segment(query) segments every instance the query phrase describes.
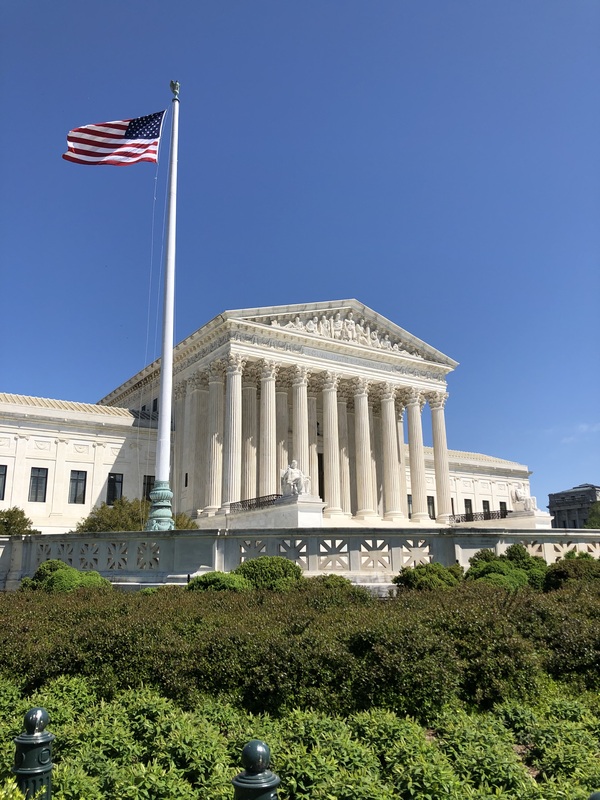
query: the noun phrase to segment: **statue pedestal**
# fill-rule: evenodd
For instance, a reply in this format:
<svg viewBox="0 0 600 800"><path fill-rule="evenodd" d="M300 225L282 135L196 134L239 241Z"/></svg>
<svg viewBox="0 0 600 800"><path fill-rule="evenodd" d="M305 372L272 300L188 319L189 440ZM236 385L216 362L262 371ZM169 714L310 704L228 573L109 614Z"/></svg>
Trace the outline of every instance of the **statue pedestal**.
<svg viewBox="0 0 600 800"><path fill-rule="evenodd" d="M552 519L551 515L536 508L535 510L525 511L517 510L509 512L505 520L501 520L505 527L509 527L539 529L550 529L552 526Z"/></svg>
<svg viewBox="0 0 600 800"><path fill-rule="evenodd" d="M266 529L278 529L323 528L323 511L325 504L320 497L307 494L281 496L273 504L266 507L226 514L226 521L222 516L195 520L200 529L220 527L231 531L235 530Z"/></svg>

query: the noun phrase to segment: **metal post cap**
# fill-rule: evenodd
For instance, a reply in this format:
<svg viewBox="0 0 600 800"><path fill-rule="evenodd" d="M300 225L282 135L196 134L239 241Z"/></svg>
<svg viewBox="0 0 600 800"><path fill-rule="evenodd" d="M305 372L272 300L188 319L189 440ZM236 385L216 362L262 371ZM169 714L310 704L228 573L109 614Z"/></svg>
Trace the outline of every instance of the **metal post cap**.
<svg viewBox="0 0 600 800"><path fill-rule="evenodd" d="M24 717L24 725L25 731L20 734L14 739L15 743L30 744L41 740L50 741L55 738L53 734L44 731L49 721L49 716L47 711L41 707L37 707L29 710Z"/></svg>
<svg viewBox="0 0 600 800"><path fill-rule="evenodd" d="M235 790L235 800L274 800L278 797L276 790L280 783L280 778L269 769L270 761L270 749L266 743L260 740L252 740L243 747L242 756L242 761L245 771L239 774L232 780Z"/></svg>
<svg viewBox="0 0 600 800"><path fill-rule="evenodd" d="M251 740L243 749L241 758L242 764L247 772L254 774L265 771L270 765L270 748L266 743L260 740Z"/></svg>

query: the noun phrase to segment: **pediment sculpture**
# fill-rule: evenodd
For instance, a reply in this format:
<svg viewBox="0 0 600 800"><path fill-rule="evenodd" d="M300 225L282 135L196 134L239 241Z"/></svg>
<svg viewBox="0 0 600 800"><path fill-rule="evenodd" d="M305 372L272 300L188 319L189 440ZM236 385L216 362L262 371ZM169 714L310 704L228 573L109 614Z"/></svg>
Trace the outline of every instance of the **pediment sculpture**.
<svg viewBox="0 0 600 800"><path fill-rule="evenodd" d="M389 333L380 330L363 317L355 318L353 310L349 310L345 313L338 311L328 316L324 313L320 315L315 314L305 319L300 315L296 314L288 319L275 317L270 320L270 326L279 328L298 331L303 333L372 348L391 351L404 354L408 354L422 358L422 354L413 347L408 348L407 344L398 339L392 339Z"/></svg>

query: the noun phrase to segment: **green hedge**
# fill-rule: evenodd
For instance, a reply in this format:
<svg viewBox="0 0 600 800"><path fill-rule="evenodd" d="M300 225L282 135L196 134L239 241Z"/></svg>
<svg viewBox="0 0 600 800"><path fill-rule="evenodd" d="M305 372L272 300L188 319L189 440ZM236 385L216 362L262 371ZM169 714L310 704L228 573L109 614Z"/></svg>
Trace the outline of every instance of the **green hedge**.
<svg viewBox="0 0 600 800"><path fill-rule="evenodd" d="M280 776L279 800L392 800L403 799L486 800L584 800L600 786L600 767L597 757L600 716L597 696L585 695L578 698L549 682L544 698L530 704L504 703L485 713L470 711L459 705L446 706L430 719L427 727L388 710L376 708L340 717L309 710L292 710L280 719L266 714L254 715L215 698L197 697L191 707L181 707L149 687L121 691L110 701L102 700L91 681L81 678L60 677L43 685L35 693L22 697L13 682L0 679L0 698L11 696L11 705L0 704L0 786L8 786L12 761L12 737L18 733L25 709L42 704L50 714L49 730L55 734L53 800L156 800L191 799L228 800L232 797L231 779L241 770L240 757L244 744L254 737L266 740L272 751L272 769ZM0 790L0 800L18 800L14 790Z"/></svg>
<svg viewBox="0 0 600 800"><path fill-rule="evenodd" d="M323 581L305 581L292 592L196 592L173 587L148 595L80 590L75 593L50 595L41 591L0 594L0 675L17 676L27 692L60 675L83 676L92 680L98 692L108 699L126 687L149 685L178 702L190 702L201 693L224 698L256 712L282 713L293 707L345 714L380 706L424 721L454 699L485 709L509 699L534 699L548 676L582 688L600 688L600 594L591 587L569 588L545 594L528 590L515 593L477 581L466 582L454 590L402 591L396 598L374 600L357 588Z"/></svg>

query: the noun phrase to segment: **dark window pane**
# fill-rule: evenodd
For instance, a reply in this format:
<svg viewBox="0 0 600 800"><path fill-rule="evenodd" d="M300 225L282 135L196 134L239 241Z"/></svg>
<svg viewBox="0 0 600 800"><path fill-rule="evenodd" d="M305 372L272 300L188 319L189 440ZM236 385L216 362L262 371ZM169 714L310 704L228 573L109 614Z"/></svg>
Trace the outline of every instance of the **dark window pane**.
<svg viewBox="0 0 600 800"><path fill-rule="evenodd" d="M47 479L48 473L47 468L32 468L31 473L29 495L29 502L45 502L46 498Z"/></svg>
<svg viewBox="0 0 600 800"><path fill-rule="evenodd" d="M5 494L7 471L7 465L0 465L0 500L5 500Z"/></svg>
<svg viewBox="0 0 600 800"><path fill-rule="evenodd" d="M123 486L123 474L115 473L109 473L107 485L107 497L106 501L107 505L113 505L116 500L121 499Z"/></svg>
<svg viewBox="0 0 600 800"><path fill-rule="evenodd" d="M85 504L86 479L87 473L83 471L72 470L70 480L69 499L69 503Z"/></svg>
<svg viewBox="0 0 600 800"><path fill-rule="evenodd" d="M144 475L143 482L143 498L150 501L150 493L154 487L155 477L154 475Z"/></svg>

